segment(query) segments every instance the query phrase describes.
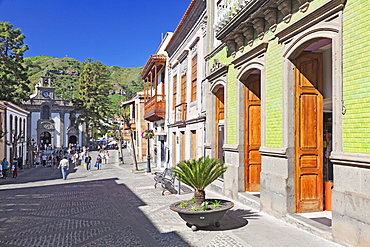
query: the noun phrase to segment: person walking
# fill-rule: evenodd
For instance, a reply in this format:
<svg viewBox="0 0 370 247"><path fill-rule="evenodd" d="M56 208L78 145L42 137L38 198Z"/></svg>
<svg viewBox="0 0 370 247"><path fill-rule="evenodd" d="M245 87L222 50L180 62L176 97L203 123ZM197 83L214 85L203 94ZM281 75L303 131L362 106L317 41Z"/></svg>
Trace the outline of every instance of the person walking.
<svg viewBox="0 0 370 247"><path fill-rule="evenodd" d="M106 150L105 153L105 164L108 164L109 162L109 158L110 154L108 150Z"/></svg>
<svg viewBox="0 0 370 247"><path fill-rule="evenodd" d="M23 157L21 156L19 156L17 160L18 160L18 166L21 171L23 168Z"/></svg>
<svg viewBox="0 0 370 247"><path fill-rule="evenodd" d="M12 178L17 178L18 174L18 160L16 156L13 161L12 168L13 175Z"/></svg>
<svg viewBox="0 0 370 247"><path fill-rule="evenodd" d="M91 159L92 159L90 155L91 154L87 154L87 156L85 158L86 169L89 171L91 170Z"/></svg>
<svg viewBox="0 0 370 247"><path fill-rule="evenodd" d="M40 165L41 159L39 155L36 155L35 160L36 167L37 169Z"/></svg>
<svg viewBox="0 0 370 247"><path fill-rule="evenodd" d="M45 167L46 167L47 157L44 153L42 156L42 166Z"/></svg>
<svg viewBox="0 0 370 247"><path fill-rule="evenodd" d="M60 162L58 168L59 169L60 167L62 175L62 176L64 180L66 180L67 174L67 170L69 170L69 162L67 158L65 156Z"/></svg>
<svg viewBox="0 0 370 247"><path fill-rule="evenodd" d="M73 161L74 159L73 163L75 164L75 167L78 167L80 165L79 162L79 155L78 151L75 151L74 155L73 156Z"/></svg>
<svg viewBox="0 0 370 247"><path fill-rule="evenodd" d="M9 163L6 159L5 157L2 162L1 162L3 174L3 178L6 179L8 176Z"/></svg>
<svg viewBox="0 0 370 247"><path fill-rule="evenodd" d="M99 153L96 160L97 169L100 170L102 167L102 159Z"/></svg>

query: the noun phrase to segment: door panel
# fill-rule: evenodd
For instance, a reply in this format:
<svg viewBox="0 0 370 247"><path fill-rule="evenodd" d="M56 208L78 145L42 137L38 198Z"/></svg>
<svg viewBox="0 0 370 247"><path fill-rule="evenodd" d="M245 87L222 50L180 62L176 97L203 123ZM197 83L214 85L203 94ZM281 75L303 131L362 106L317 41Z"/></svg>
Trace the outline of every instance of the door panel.
<svg viewBox="0 0 370 247"><path fill-rule="evenodd" d="M216 98L216 102L215 103L216 107L215 136L216 137L215 156L216 157L222 162L224 162L224 154L223 150L224 136L224 127L222 121L223 123L224 117L224 88L220 87L215 94Z"/></svg>
<svg viewBox="0 0 370 247"><path fill-rule="evenodd" d="M295 61L296 66L295 71L295 98L295 190L295 194L296 212L302 212L323 211L323 166L322 162L323 158L322 146L323 138L323 107L322 86L322 54L318 53L302 53Z"/></svg>
<svg viewBox="0 0 370 247"><path fill-rule="evenodd" d="M261 119L260 115L261 113L260 108L261 104L260 99L260 75L250 75L245 82L245 138L244 142L245 150L245 191L259 191L260 189L261 156L258 150L259 150L261 143L261 130L260 125Z"/></svg>
<svg viewBox="0 0 370 247"><path fill-rule="evenodd" d="M177 165L177 148L176 150L177 146L177 137L175 133L173 135L173 167L176 167Z"/></svg>

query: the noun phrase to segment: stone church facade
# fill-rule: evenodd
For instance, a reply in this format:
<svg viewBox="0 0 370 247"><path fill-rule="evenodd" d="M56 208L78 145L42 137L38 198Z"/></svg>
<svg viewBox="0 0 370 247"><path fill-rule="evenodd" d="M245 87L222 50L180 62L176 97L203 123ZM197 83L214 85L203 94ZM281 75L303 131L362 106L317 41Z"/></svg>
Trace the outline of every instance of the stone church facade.
<svg viewBox="0 0 370 247"><path fill-rule="evenodd" d="M52 86L51 77L42 77L36 87L35 93L31 95L30 100L24 103L22 107L30 112L27 125L29 136L37 145L51 145L55 148L59 148L66 147L70 144L75 144L78 146L82 146L86 145L84 138L84 134L82 126L76 127L74 126L77 115L73 114L72 112L74 108L72 104L63 100L57 98L55 94L55 88Z"/></svg>

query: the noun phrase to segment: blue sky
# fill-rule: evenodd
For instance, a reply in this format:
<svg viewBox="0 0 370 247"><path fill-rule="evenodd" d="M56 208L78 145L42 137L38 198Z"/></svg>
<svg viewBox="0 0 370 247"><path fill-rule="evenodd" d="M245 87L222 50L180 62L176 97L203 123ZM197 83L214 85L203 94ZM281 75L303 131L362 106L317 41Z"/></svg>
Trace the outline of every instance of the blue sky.
<svg viewBox="0 0 370 247"><path fill-rule="evenodd" d="M174 31L186 10L192 0L0 0L0 21L8 21L16 28L20 28L26 37L25 42L30 49L25 53L25 57L44 55L56 57L71 57L81 61L90 58L101 62L109 66L130 67L144 66L149 56L155 53L161 41L162 34Z"/></svg>

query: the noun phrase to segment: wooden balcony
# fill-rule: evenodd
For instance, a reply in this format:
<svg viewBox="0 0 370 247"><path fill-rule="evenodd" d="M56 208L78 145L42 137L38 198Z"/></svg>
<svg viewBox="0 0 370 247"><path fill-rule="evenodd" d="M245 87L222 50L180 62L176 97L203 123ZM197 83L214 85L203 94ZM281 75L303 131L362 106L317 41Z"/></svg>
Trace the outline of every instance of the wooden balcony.
<svg viewBox="0 0 370 247"><path fill-rule="evenodd" d="M148 100L144 105L144 119L149 121L152 122L160 120L165 118L165 110L166 104L165 99L165 95L156 95L152 97L148 99Z"/></svg>
<svg viewBox="0 0 370 247"><path fill-rule="evenodd" d="M187 103L181 103L177 105L176 104L175 111L175 122L184 121L186 120L187 116Z"/></svg>

